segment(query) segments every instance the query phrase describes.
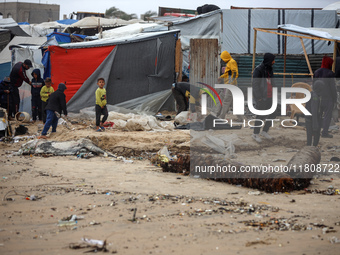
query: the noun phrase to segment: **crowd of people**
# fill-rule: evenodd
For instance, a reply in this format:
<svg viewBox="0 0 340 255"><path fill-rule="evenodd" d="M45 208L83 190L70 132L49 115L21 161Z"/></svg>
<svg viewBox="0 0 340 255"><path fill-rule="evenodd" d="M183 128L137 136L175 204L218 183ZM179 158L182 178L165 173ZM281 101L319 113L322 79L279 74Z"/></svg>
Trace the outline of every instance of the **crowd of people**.
<svg viewBox="0 0 340 255"><path fill-rule="evenodd" d="M51 78L42 79L40 69L33 69L31 74L33 78L30 80L25 72L32 67L32 62L27 59L23 62L19 62L14 65L9 76L4 78L0 83L0 106L7 110L9 118L14 118L19 111L20 101L19 89L25 81L31 86L31 98L32 122L39 120L45 124L40 138L46 138L48 130L52 127L52 133L56 132L59 116L63 114L67 116L66 96L64 92L66 89L66 84L62 83L58 84L58 89L54 91ZM328 132L332 117L332 112L337 103L337 94L335 80L335 75L332 69L333 59L329 57L325 56L322 61L321 67L314 72L312 87L311 98L306 105L306 109L313 114L305 117L306 121L307 145L317 146L321 137L326 138L330 138L334 137ZM265 53L262 61L253 71L252 81L253 101L255 109L260 110L267 110L271 108L273 103L273 89L276 85L273 73L273 66L275 63L275 56L270 53ZM177 105L177 114L186 111L196 112L196 105L200 105L200 99L205 90L190 84L187 76L184 76L182 82L173 83L172 88L172 93ZM103 125L108 117L107 102L105 84L105 78L98 78L97 83L98 87L95 93L96 132L103 132L105 129ZM238 70L238 66L236 62L227 51L223 51L220 56L225 66L219 80L221 83L237 86ZM256 116L252 137L256 142L261 143L263 138L268 139L273 139L268 133L272 123L273 122L265 120L271 120L276 118L275 111L268 116L260 115ZM216 117L223 119L232 107L233 98L230 89L224 89L222 94L223 101L217 110Z"/></svg>
<svg viewBox="0 0 340 255"><path fill-rule="evenodd" d="M45 80L41 77L41 73L40 69L33 69L31 74L33 78L30 81L26 73L26 71L33 67L31 62L28 58L23 62L19 62L14 65L12 69L9 77L5 77L0 83L0 106L7 110L9 119L14 119L19 110L20 104L20 98L19 89L25 81L27 83L31 86L31 104L32 122L42 121L44 125L40 138L47 138L47 133L52 126L52 133L56 132L59 117L63 114L67 117L66 94L65 96L66 84L62 83L58 84L58 89L54 91L51 78L47 77ZM108 115L106 95L105 82L105 78L99 78L97 81L98 88L95 93L96 103L95 107L97 132L101 132L105 130L103 124L107 119ZM103 115L102 119L99 118Z"/></svg>

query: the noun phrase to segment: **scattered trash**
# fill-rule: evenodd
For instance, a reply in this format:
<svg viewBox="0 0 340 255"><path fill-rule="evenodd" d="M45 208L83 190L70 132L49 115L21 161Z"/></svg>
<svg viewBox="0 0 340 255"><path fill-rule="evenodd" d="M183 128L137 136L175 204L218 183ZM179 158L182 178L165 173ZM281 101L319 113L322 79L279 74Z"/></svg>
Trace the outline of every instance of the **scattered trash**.
<svg viewBox="0 0 340 255"><path fill-rule="evenodd" d="M136 216L137 208L135 208L133 209L134 213L133 214L133 218L131 219L129 219L129 221L134 222L136 221Z"/></svg>
<svg viewBox="0 0 340 255"><path fill-rule="evenodd" d="M332 244L336 244L340 243L340 239L334 236L330 238L329 239Z"/></svg>
<svg viewBox="0 0 340 255"><path fill-rule="evenodd" d="M105 240L100 240L90 239L83 237L79 243L71 243L69 244L69 248L74 249L93 248L90 250L85 252L85 253L94 252L94 253L99 252L109 252L109 251L106 246L107 246L107 241ZM112 251L112 253L116 253L116 251Z"/></svg>
<svg viewBox="0 0 340 255"><path fill-rule="evenodd" d="M65 217L58 221L58 222L57 226L60 227L66 227L73 226L77 224L77 220L85 219L84 218L83 216L71 215L72 216Z"/></svg>
<svg viewBox="0 0 340 255"><path fill-rule="evenodd" d="M257 196L263 194L259 191L249 191L248 194L251 195L256 195Z"/></svg>

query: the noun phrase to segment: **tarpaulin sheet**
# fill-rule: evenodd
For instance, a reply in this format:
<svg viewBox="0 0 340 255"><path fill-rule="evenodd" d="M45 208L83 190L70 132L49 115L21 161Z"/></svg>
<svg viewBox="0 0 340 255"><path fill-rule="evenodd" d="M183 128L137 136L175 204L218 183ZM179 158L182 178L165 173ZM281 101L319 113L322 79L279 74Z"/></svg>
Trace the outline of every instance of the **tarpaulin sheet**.
<svg viewBox="0 0 340 255"><path fill-rule="evenodd" d="M59 83L66 83L67 90L65 90L66 98L67 103L78 90L82 85L98 67L109 54L115 47L115 45L111 46L97 47L74 49L66 49L56 46L51 46L49 47L51 62L51 78L53 83L53 87L56 91Z"/></svg>
<svg viewBox="0 0 340 255"><path fill-rule="evenodd" d="M279 25L288 24L292 24L304 27L331 28L335 28L337 21L336 11L316 10L287 10L283 9L277 10L269 9L247 9L233 10L223 10L223 24L222 51L227 49L230 53L245 54L253 54L254 32L254 28L272 28L276 29ZM262 32L258 32L257 36L256 53L261 53L270 52L274 54L283 54L284 45L282 36ZM333 47L327 45L327 42L314 40L304 39L305 46L308 54L316 54L329 53L333 52ZM287 54L303 54L301 43L299 38L287 38Z"/></svg>
<svg viewBox="0 0 340 255"><path fill-rule="evenodd" d="M62 33L58 32L55 32L51 33L46 36L48 40L52 38L53 37L55 37L58 43L70 43L71 41L71 37L69 33ZM74 36L80 37L80 38L84 39L88 36L76 34L71 34Z"/></svg>

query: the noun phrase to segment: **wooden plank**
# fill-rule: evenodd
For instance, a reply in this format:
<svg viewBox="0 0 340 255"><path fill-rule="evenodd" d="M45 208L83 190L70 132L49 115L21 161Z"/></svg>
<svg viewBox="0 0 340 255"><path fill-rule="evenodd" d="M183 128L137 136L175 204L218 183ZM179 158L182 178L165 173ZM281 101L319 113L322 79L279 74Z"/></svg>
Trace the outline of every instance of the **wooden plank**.
<svg viewBox="0 0 340 255"><path fill-rule="evenodd" d="M176 42L175 57L175 64L176 80L177 82L182 81L182 68L183 56L181 46L181 41L179 38Z"/></svg>
<svg viewBox="0 0 340 255"><path fill-rule="evenodd" d="M300 39L304 53L306 60L309 70L311 77L313 74L313 73L308 57L305 47L304 42L303 44L303 40L301 37Z"/></svg>

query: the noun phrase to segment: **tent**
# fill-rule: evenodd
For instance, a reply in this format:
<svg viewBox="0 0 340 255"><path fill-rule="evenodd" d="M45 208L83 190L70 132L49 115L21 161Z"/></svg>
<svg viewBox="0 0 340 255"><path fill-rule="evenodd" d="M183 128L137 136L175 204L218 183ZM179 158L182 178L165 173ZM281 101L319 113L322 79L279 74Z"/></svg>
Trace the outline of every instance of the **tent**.
<svg viewBox="0 0 340 255"><path fill-rule="evenodd" d="M57 89L58 84L62 82L66 83L67 89L65 92L69 111L75 113L84 108L95 105L95 99L94 94L97 87L96 83L99 77L103 77L106 82L107 98L108 104L113 105L165 90L169 90L174 79L175 55L176 42L179 30L171 31L142 33L119 39L105 39L88 42L83 42L49 47L48 51L50 55L49 61L51 68L51 76L54 88Z"/></svg>
<svg viewBox="0 0 340 255"><path fill-rule="evenodd" d="M91 36L97 33L101 30L105 30L113 28L131 24L140 22L141 20L136 19L130 20L128 21L116 18L114 19L110 19L98 17L92 17L94 16L90 17L86 17L66 27L63 32L68 33L73 33L89 35Z"/></svg>
<svg viewBox="0 0 340 255"><path fill-rule="evenodd" d="M0 28L4 28L10 30L12 35L12 39L15 36L29 36L26 32L21 29L17 22L16 22L11 18L6 18L4 19L0 19Z"/></svg>
<svg viewBox="0 0 340 255"><path fill-rule="evenodd" d="M39 46L46 42L46 38L42 37L35 37L15 36L0 53L0 79L1 81L4 77L9 75L12 67L11 62L12 61L11 54L10 46L13 45L37 45Z"/></svg>
<svg viewBox="0 0 340 255"><path fill-rule="evenodd" d="M22 29L28 34L34 37L45 36L48 34L55 32L60 31L64 29L69 25L61 23L60 23L56 21L51 21L53 22L45 22L38 24L32 24L24 25L20 25L21 30Z"/></svg>
<svg viewBox="0 0 340 255"><path fill-rule="evenodd" d="M304 27L335 28L338 22L336 11L332 10L302 10L297 9L293 10L289 9L223 9L196 16L196 17L178 21L173 21L169 23L170 29L181 29L180 36L183 50L189 47L191 38L206 38L210 39L217 38L221 47L221 51L227 50L229 52L235 54L253 54L253 48L254 28L258 27L265 28L277 28L278 25L287 24L293 24ZM283 37L278 36L274 42L272 38L264 37L257 42L257 53L271 52L275 54L283 54ZM329 53L334 50L322 42L315 42L309 41L305 43L308 54ZM300 49L300 42L292 40L292 44L287 53L292 54L301 54L305 53Z"/></svg>

